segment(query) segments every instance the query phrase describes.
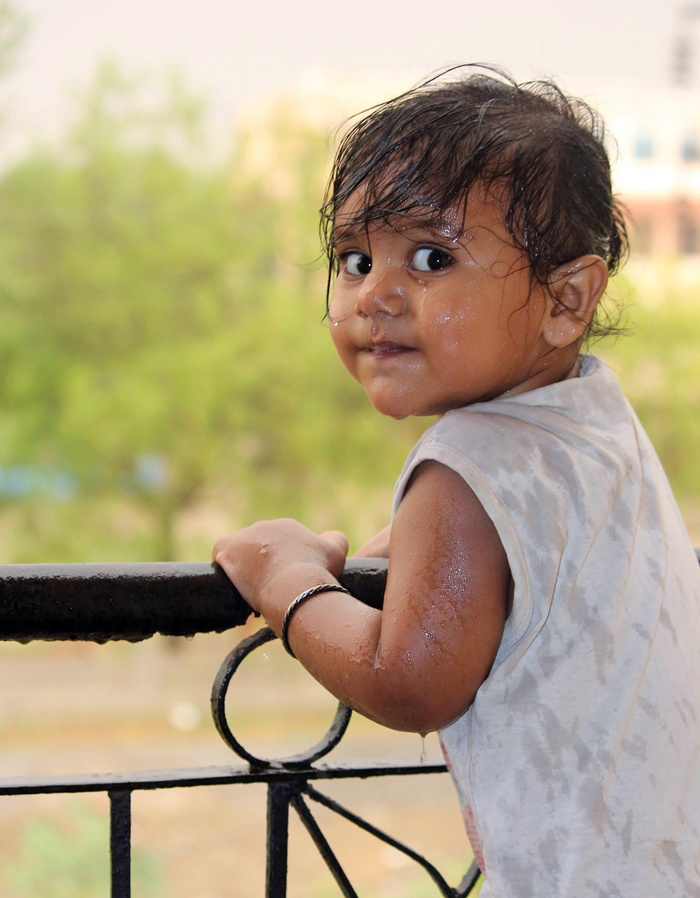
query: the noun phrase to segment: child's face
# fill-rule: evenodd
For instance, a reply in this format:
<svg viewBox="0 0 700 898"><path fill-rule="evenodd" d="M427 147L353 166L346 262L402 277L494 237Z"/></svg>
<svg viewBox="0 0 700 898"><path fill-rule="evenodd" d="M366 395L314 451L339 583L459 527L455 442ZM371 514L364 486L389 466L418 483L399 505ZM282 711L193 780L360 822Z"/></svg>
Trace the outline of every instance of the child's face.
<svg viewBox="0 0 700 898"><path fill-rule="evenodd" d="M380 412L400 419L412 415L433 415L508 393L513 395L561 378L551 354L555 352L543 335L543 322L553 303L544 287L532 283L527 261L508 235L496 196L477 191L470 197L462 229L462 210L446 210L444 229L434 230L416 218L398 218L390 225L380 222L359 233L343 233L343 219L350 220L355 210L352 199L337 212L334 245L340 266L330 306L331 333L340 358Z"/></svg>

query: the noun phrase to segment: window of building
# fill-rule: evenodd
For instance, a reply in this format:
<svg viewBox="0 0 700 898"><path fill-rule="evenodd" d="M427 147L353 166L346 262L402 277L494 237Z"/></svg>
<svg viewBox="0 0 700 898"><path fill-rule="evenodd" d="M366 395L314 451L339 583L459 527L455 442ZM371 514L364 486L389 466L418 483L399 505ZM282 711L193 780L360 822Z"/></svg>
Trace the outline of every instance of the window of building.
<svg viewBox="0 0 700 898"><path fill-rule="evenodd" d="M692 162L700 160L700 142L695 132L687 132L683 137L681 144L681 157L684 162Z"/></svg>
<svg viewBox="0 0 700 898"><path fill-rule="evenodd" d="M638 159L651 159L654 155L654 142L651 134L646 131L638 133L634 140L633 149L634 157Z"/></svg>

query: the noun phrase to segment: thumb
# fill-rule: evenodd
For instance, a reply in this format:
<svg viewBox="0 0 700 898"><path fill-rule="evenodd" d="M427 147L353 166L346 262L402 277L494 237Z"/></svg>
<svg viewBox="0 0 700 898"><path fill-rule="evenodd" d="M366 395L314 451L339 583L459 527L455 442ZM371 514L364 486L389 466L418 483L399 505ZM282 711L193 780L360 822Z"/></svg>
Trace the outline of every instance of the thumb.
<svg viewBox="0 0 700 898"><path fill-rule="evenodd" d="M322 532L321 538L330 544L345 556L347 555L349 545L347 537L342 531L334 530Z"/></svg>

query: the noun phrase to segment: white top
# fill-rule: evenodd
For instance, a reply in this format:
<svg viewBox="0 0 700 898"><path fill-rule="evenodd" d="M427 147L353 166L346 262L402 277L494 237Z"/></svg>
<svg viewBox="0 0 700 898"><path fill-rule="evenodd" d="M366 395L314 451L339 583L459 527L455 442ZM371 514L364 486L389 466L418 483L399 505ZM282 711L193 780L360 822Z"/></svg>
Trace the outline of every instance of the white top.
<svg viewBox="0 0 700 898"><path fill-rule="evenodd" d="M521 394L448 412L429 429L409 455L396 488L394 508L398 506L412 471L422 460L433 459L458 472L475 492L500 533L514 581L514 600L495 663L469 710L439 734L457 787L475 853L487 877L481 898L671 898L700 897L700 569L658 458L610 370L595 357L584 357L580 377Z"/></svg>

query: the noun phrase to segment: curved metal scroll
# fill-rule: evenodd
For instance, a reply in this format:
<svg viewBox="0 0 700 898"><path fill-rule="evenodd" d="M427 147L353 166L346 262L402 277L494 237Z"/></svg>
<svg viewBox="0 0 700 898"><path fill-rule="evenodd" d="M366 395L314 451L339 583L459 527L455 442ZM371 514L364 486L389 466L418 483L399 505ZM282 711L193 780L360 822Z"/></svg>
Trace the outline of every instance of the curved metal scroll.
<svg viewBox="0 0 700 898"><path fill-rule="evenodd" d="M276 759L261 758L251 753L234 737L226 719L225 701L230 681L243 660L254 650L276 638L275 634L269 627L265 627L243 640L229 653L218 672L213 685L211 699L212 714L217 730L228 746L242 758L257 768L300 768L305 767L329 753L340 741L346 730L352 713L350 708L339 702L334 719L329 729L318 743L310 749L286 758Z"/></svg>

